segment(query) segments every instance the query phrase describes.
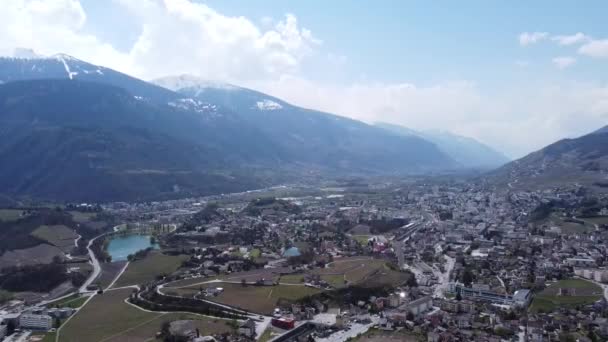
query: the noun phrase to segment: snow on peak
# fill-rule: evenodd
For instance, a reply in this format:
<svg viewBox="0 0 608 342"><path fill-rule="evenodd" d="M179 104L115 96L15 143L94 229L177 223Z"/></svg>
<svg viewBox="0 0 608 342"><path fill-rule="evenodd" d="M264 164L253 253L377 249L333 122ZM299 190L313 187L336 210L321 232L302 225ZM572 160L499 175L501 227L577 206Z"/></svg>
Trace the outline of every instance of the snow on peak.
<svg viewBox="0 0 608 342"><path fill-rule="evenodd" d="M194 111L200 113L213 113L217 112L217 106L215 105L204 102L190 98L183 98L168 102L169 106L180 109L190 111Z"/></svg>
<svg viewBox="0 0 608 342"><path fill-rule="evenodd" d="M177 91L181 89L188 88L193 88L204 89L209 88L229 90L234 90L239 88L230 84L217 81L212 81L201 78L196 76L183 74L184 75L172 76L168 76L151 81L157 85L173 91Z"/></svg>
<svg viewBox="0 0 608 342"><path fill-rule="evenodd" d="M264 100L256 102L256 105L259 110L265 111L269 111L281 109L284 108L278 103L268 99L264 99Z"/></svg>

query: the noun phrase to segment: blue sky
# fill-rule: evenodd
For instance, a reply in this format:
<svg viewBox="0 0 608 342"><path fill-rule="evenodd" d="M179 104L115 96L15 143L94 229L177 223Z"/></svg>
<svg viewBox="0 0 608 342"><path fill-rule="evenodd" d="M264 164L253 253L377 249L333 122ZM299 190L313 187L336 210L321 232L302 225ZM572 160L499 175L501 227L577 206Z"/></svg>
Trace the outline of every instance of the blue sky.
<svg viewBox="0 0 608 342"><path fill-rule="evenodd" d="M530 76L560 79L565 76L578 79L600 75L605 78L608 74L605 61L587 60L565 73L556 73L549 60L555 56L573 54L569 49L545 42L541 47L522 48L516 39L521 32L552 32L559 35L582 32L595 37L608 37L608 27L605 23L608 3L604 1L586 1L584 5L571 1L452 1L440 2L418 1L380 1L370 2L345 0L329 1L212 0L196 2L206 4L224 15L245 17L263 26L264 18L280 19L287 13L295 14L301 24L312 31L314 35L323 41L323 47L327 52L347 59L347 72L340 75L345 82L363 79L371 79L392 82L412 81L421 84L430 84L447 79L473 79L498 87L505 81L526 81ZM130 15L121 10L120 5L94 0L82 0L83 8L89 13L88 30L109 38L119 47L127 51L138 37L139 29L135 23L129 21ZM516 65L518 61L527 62L535 66L533 70L524 70ZM316 77L323 78L326 72L318 72ZM306 71L314 75L315 68Z"/></svg>
<svg viewBox="0 0 608 342"><path fill-rule="evenodd" d="M13 0L0 15L0 53L7 54L16 47L29 47L43 54L62 52L146 79L177 74L191 74L202 78L230 82L264 91L299 105L339 114L368 122L386 121L422 130L447 130L473 137L513 157L518 157L559 139L583 134L608 123L608 25L604 24L608 6L607 1L443 1L351 1L139 0L51 0L39 3L29 0Z"/></svg>

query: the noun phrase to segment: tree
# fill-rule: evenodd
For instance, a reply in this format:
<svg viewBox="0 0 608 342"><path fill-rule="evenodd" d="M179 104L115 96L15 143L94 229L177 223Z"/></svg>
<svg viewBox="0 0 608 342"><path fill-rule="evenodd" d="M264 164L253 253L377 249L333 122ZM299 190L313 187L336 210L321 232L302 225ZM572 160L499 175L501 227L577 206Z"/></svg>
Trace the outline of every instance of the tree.
<svg viewBox="0 0 608 342"><path fill-rule="evenodd" d="M460 292L457 292L455 299L458 301L461 301L462 300L462 296Z"/></svg>
<svg viewBox="0 0 608 342"><path fill-rule="evenodd" d="M469 268L465 268L465 269L462 276L462 282L463 282L465 286L469 287L474 280L474 276L472 272Z"/></svg>

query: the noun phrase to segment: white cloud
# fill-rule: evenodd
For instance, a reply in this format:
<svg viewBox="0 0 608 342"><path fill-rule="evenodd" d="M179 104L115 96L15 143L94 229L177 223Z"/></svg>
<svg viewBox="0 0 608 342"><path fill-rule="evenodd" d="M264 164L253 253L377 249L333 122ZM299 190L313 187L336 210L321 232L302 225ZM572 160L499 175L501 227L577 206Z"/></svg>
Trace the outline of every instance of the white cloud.
<svg viewBox="0 0 608 342"><path fill-rule="evenodd" d="M597 58L608 58L608 39L604 39L602 40L593 40L583 45L578 49L578 53L584 55Z"/></svg>
<svg viewBox="0 0 608 342"><path fill-rule="evenodd" d="M152 78L170 74L193 73L216 79L256 79L297 72L303 60L314 52L321 42L313 36L310 30L300 27L296 17L289 13L269 29L263 30L247 18L225 16L205 5L184 0L144 0L138 1L114 0L130 13L134 20L141 28L141 33L132 47L127 52L121 52L110 45L83 31L86 15L78 0L13 0L4 4L0 16L0 55L8 55L17 47L27 47L43 54L62 52L93 62L146 78Z"/></svg>
<svg viewBox="0 0 608 342"><path fill-rule="evenodd" d="M577 33L572 35L560 35L554 36L550 39L556 42L560 45L566 46L585 42L589 41L591 38L588 36L580 32Z"/></svg>
<svg viewBox="0 0 608 342"><path fill-rule="evenodd" d="M22 0L4 1L0 13L0 55L11 55L15 48L21 47L30 48L41 54L53 54L59 52L65 52L88 59L112 65L128 66L129 62L125 55L121 54L109 44L102 42L94 36L83 32L83 26L87 19L86 15L78 0L50 0L46 1Z"/></svg>
<svg viewBox="0 0 608 342"><path fill-rule="evenodd" d="M562 57L557 57L552 59L552 63L558 68L560 69L564 69L569 67L576 63L576 58L565 56L560 56Z"/></svg>
<svg viewBox="0 0 608 342"><path fill-rule="evenodd" d="M519 41L520 45L525 46L537 43L548 38L549 37L549 33L545 32L524 32L519 35Z"/></svg>

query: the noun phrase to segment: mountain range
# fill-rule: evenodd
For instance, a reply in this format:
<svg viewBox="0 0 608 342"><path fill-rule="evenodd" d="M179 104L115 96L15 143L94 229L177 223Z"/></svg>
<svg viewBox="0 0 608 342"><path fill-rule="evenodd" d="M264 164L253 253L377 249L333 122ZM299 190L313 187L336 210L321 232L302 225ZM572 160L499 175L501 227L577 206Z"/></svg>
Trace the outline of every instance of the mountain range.
<svg viewBox="0 0 608 342"><path fill-rule="evenodd" d="M454 134L449 132L435 131L418 131L405 127L387 123L379 122L374 125L380 127L396 134L407 136L414 136L422 138L435 144L439 149L458 163L462 168L472 168L485 170L492 169L507 163L509 159L501 153L474 139Z"/></svg>
<svg viewBox="0 0 608 342"><path fill-rule="evenodd" d="M344 175L417 173L458 168L458 164L431 142L416 136L400 136L355 120L295 106L268 95L245 88L182 77L160 79L150 83L113 70L61 54L50 57L0 58L0 159L11 161L0 168L0 193L10 196L72 201L143 200L245 190L284 182L325 175Z"/></svg>
<svg viewBox="0 0 608 342"><path fill-rule="evenodd" d="M558 187L568 185L583 185L598 188L608 188L608 125L595 131L577 138L565 139L553 143L542 149L515 161L509 163L489 173L486 178L494 185L516 189L520 188L527 189L538 189L553 186Z"/></svg>
<svg viewBox="0 0 608 342"><path fill-rule="evenodd" d="M295 106L275 97L253 90L220 82L211 82L187 75L162 78L149 82L63 54L41 57L25 50L19 58L0 58L0 159L5 161L0 169L0 195L4 197L73 201L147 200L239 191L287 182L314 179L325 176L398 175L477 168L486 169L503 166L485 175L487 180L510 187L577 181L603 186L607 182L608 126L576 139L564 139L512 163L502 154L473 139L444 132L422 132L386 123L371 125L343 117Z"/></svg>

